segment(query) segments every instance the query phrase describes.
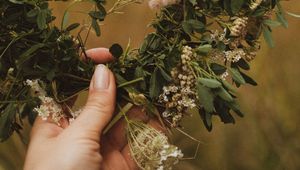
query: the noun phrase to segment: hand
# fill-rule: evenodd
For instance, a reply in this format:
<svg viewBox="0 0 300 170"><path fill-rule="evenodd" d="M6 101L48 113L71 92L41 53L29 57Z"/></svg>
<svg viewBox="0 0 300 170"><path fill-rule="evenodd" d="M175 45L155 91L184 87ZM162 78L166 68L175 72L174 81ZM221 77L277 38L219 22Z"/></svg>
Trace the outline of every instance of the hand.
<svg viewBox="0 0 300 170"><path fill-rule="evenodd" d="M109 122L113 114L115 106L116 87L114 77L111 71L103 65L98 65L93 76L90 87L88 100L84 109L78 118L73 123L68 126L60 127L49 121L43 121L38 116L32 129L30 143L26 158L24 170L53 170L57 169L70 170L80 170L109 169L116 170L137 169L136 164L130 156L125 133L125 122L121 120L108 132L106 136L101 135L104 129ZM108 50L99 48L88 51L88 56L98 63L106 62L113 59ZM137 108L133 108L128 115L131 117L137 117L144 122L148 121L147 117ZM155 121L149 122L152 124L157 124Z"/></svg>

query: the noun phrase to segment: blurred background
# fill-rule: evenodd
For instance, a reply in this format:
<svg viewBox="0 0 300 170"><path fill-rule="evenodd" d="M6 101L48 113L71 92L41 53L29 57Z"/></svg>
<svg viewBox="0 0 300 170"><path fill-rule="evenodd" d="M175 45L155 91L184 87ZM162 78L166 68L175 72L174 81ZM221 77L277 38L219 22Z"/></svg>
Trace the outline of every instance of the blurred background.
<svg viewBox="0 0 300 170"><path fill-rule="evenodd" d="M263 42L262 49L252 64L252 69L250 74L260 84L256 87L246 86L240 89L240 99L243 110L247 113L245 118L237 118L236 125L224 125L218 119L214 120L214 126L213 131L209 133L204 127L198 115L194 115L190 118L187 118L184 123L186 127L185 132L201 141L199 152L196 158L189 160L183 161L174 169L197 170L281 170L300 170L300 69L299 65L300 61L300 19L287 16L289 23L289 29L280 28L274 29L274 39L276 43L276 47L271 49ZM102 38L96 38L92 35L87 44L87 48L100 47L98 46L108 47L116 42L126 46L130 39L132 47L138 47L147 33L153 31L147 26L155 15L155 11L151 11L148 7L146 1L142 4L138 5L133 5L122 10L124 14L109 16L102 26ZM15 135L9 141L0 144L0 170L18 170L22 168L27 145L22 143L19 136ZM196 149L197 143L189 138L177 132L173 140L177 144L182 147L186 157L193 157ZM78 14L78 11L86 11L92 7L87 4L73 9L70 18L75 18L79 22L84 22L85 18L85 14ZM296 0L282 3L287 11L296 13L300 13L300 3ZM58 16L56 25L60 23L61 15L67 4L55 2L51 4L54 8L53 13ZM30 126L26 125L23 136L27 142ZM113 0L109 0L108 7L112 5ZM75 21L70 19L70 22Z"/></svg>

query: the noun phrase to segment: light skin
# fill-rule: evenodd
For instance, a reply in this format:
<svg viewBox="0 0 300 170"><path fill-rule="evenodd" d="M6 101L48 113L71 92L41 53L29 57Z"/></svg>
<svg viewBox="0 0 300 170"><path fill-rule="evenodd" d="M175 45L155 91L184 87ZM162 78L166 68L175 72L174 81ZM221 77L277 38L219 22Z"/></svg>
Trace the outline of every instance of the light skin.
<svg viewBox="0 0 300 170"><path fill-rule="evenodd" d="M80 116L70 125L66 121L62 127L58 126L50 121L44 121L40 118L37 118L31 132L30 143L25 162L24 170L54 170L58 169L69 170L96 170L100 169L109 170L134 170L139 168L130 156L130 152L125 133L126 123L122 120L118 121L109 131L105 136L101 134L110 121L114 114L116 90L116 86L114 77L111 71L103 65L99 64L96 69L91 81L88 100ZM97 48L87 51L88 56L98 63L105 63L114 59L106 48ZM145 122L157 128L160 128L159 123L153 119L149 119L141 108L135 107L129 111L128 116Z"/></svg>

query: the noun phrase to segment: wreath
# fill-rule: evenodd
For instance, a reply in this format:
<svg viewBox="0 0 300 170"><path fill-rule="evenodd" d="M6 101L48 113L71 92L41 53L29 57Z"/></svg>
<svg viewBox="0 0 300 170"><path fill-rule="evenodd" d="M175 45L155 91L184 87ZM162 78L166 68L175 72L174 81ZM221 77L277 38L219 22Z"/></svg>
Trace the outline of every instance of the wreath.
<svg viewBox="0 0 300 170"><path fill-rule="evenodd" d="M260 39L262 35L270 47L275 46L272 37L272 28L280 25L288 27L284 11L280 4L280 0L150 0L149 5L153 10L158 10L157 15L151 24L155 31L147 35L140 47L135 49L114 44L109 48L116 60L106 65L115 73L118 90L117 110L119 114L114 118L114 122L121 117L126 117L126 113L132 106L142 106L149 116L157 117L166 129L181 129L180 121L195 112L202 118L204 126L210 131L212 130L212 116L218 116L223 123L235 123L233 112L242 118L244 114L238 104L236 88L246 84L257 85L255 81L245 73L250 69L249 62L254 59L260 47ZM63 118L67 118L71 121L77 117L80 111L73 111L67 102L81 92L87 90L96 64L86 56L85 45L88 36L82 34L84 30L93 31L97 37L101 35L100 23L110 14L119 13L121 8L132 3L140 3L140 0L117 0L111 9L105 9L105 0L78 0L72 1L64 13L63 19L60 26L52 24L55 19L47 0L5 0L0 2L0 113L0 137L1 141L8 139L14 132L21 133L22 123L26 117L32 123L37 115L45 119L50 119L57 123ZM180 150L173 145L169 144L168 139L164 134L138 121L126 119L128 124L127 135L133 157L141 169L168 169L183 156ZM95 7L90 11L86 11L90 22L84 25L77 23L69 24L67 20L70 8L84 2L90 3ZM67 114L63 107L69 108ZM275 12L276 18L271 19ZM74 35L75 29L78 33Z"/></svg>

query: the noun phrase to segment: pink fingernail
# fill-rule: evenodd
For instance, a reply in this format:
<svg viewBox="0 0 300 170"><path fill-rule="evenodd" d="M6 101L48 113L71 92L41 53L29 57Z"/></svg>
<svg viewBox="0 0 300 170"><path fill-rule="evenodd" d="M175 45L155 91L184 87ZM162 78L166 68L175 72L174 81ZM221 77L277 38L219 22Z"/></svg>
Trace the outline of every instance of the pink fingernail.
<svg viewBox="0 0 300 170"><path fill-rule="evenodd" d="M97 90L103 90L108 88L109 86L109 71L106 67L106 66L102 64L98 64L100 65L97 65L95 70L94 77L94 88Z"/></svg>

